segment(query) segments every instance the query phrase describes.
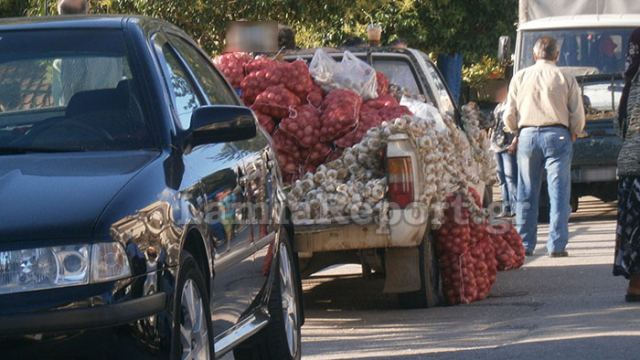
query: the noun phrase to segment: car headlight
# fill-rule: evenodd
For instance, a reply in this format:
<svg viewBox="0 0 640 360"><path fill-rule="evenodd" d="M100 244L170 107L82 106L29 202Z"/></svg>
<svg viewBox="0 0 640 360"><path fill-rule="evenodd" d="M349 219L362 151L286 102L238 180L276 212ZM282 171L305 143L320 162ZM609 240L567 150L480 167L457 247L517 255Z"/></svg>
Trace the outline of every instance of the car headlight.
<svg viewBox="0 0 640 360"><path fill-rule="evenodd" d="M0 295L5 294L23 292L97 283L125 278L131 276L131 272L127 256L122 246L118 242L59 246L7 251L0 251Z"/></svg>

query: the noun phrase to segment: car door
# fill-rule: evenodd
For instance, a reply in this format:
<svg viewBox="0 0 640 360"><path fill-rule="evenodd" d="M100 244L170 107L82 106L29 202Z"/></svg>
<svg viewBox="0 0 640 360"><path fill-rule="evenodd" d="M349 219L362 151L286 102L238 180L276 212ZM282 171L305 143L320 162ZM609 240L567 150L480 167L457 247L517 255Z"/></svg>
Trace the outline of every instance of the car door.
<svg viewBox="0 0 640 360"><path fill-rule="evenodd" d="M223 320L229 316L226 289L221 288L222 282L217 281L220 276L232 278L236 287L240 284L240 289L234 289L252 302L264 286L267 272L263 270L265 261L255 256L267 256L269 243L274 240L273 229L261 224L266 205L268 211L267 179L268 163L265 155L268 150L266 137L259 131L255 138L226 144L225 148L209 155L213 157L227 157L235 162L238 169L238 183L233 199L236 204L233 215L237 225L227 232L234 234L235 239L245 245L249 244L251 255L251 262L246 258L240 269L229 274L219 274L217 262L221 261L216 254L214 261L216 276L214 283L214 329L223 330ZM181 57L194 77L208 104L240 104L234 92L208 59L188 40L176 34L168 34L169 39L172 45ZM205 182L205 193L216 191ZM249 315L252 309L247 306L242 313ZM222 334L216 331L216 335Z"/></svg>
<svg viewBox="0 0 640 360"><path fill-rule="evenodd" d="M204 236L214 250L214 272L215 276L212 287L211 308L215 335L222 334L237 324L251 304L252 298L244 283L244 275L252 269L254 249L251 236L251 227L242 221L241 206L245 201L244 171L243 158L237 155L234 144L230 143L219 143L199 146L184 154L183 158L186 177L197 180L203 194L204 200L203 212ZM196 81L192 71L182 56L164 34L159 34L154 37L154 44L163 65L168 87L173 100L176 125L179 130L189 130L192 112L200 106L210 104L210 100L202 90L201 83ZM221 98L219 104L236 106L234 96Z"/></svg>

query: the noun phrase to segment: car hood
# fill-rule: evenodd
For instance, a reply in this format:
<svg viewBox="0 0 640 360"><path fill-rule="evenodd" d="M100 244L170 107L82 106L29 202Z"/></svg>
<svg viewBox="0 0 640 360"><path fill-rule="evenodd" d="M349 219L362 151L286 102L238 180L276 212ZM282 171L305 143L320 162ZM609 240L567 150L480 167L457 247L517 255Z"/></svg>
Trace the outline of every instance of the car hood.
<svg viewBox="0 0 640 360"><path fill-rule="evenodd" d="M90 240L96 220L111 200L149 161L158 156L158 152L144 151L125 152L39 154L32 154L12 156L0 156L0 243L61 239L68 240L79 239Z"/></svg>

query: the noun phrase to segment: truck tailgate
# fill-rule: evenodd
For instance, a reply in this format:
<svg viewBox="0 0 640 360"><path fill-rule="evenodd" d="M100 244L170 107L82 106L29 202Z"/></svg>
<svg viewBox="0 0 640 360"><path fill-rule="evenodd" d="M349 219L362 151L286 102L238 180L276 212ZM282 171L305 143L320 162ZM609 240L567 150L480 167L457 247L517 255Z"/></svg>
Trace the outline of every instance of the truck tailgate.
<svg viewBox="0 0 640 360"><path fill-rule="evenodd" d="M302 226L296 225L295 230L295 250L299 252L318 252L331 251L354 250L373 248L385 248L391 246L391 237L389 233L379 232L379 226L375 224L360 225L356 224L334 224L330 225L306 225Z"/></svg>

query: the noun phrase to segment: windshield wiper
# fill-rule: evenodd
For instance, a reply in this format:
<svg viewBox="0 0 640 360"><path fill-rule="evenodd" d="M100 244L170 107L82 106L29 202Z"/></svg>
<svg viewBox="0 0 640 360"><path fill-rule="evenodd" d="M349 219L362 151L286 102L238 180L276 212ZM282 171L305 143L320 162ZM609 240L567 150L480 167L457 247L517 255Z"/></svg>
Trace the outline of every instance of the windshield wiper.
<svg viewBox="0 0 640 360"><path fill-rule="evenodd" d="M34 153L61 153L80 152L84 152L87 150L81 147L73 148L52 148L30 147L4 147L0 146L0 155L16 155Z"/></svg>

